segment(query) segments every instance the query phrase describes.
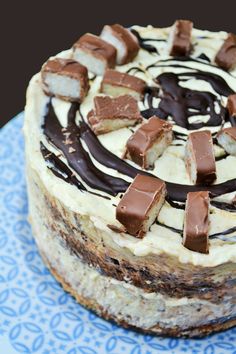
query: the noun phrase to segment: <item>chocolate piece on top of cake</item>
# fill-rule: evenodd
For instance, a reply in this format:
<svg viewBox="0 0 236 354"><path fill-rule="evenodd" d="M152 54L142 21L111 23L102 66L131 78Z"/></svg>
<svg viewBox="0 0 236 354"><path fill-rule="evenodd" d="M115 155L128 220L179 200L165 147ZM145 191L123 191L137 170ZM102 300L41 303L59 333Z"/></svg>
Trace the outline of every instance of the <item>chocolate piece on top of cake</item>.
<svg viewBox="0 0 236 354"><path fill-rule="evenodd" d="M137 55L140 48L139 44L136 37L132 33L132 32L122 26L118 24L112 25L105 25L101 33L101 38L113 45L117 49L117 53L116 64L121 65L126 64L132 61Z"/></svg>
<svg viewBox="0 0 236 354"><path fill-rule="evenodd" d="M191 37L193 24L191 21L185 20L177 20L172 27L169 34L168 44L169 46L169 54L172 56L188 56L190 53L192 48Z"/></svg>
<svg viewBox="0 0 236 354"><path fill-rule="evenodd" d="M135 99L140 100L143 96L145 91L146 85L145 81L132 75L131 75L114 70L108 69L105 74L101 86L101 92L108 95L115 97L126 94L132 95Z"/></svg>
<svg viewBox="0 0 236 354"><path fill-rule="evenodd" d="M125 193L119 203L116 210L116 218L125 228L128 233L138 238L143 238L144 236L156 219L165 200L166 190L165 182L157 178L149 176L137 175L134 180Z"/></svg>
<svg viewBox="0 0 236 354"><path fill-rule="evenodd" d="M218 143L222 146L227 153L231 155L236 156L236 125L235 127L231 127L222 129L217 135L217 139Z"/></svg>
<svg viewBox="0 0 236 354"><path fill-rule="evenodd" d="M201 253L208 254L209 252L209 240L208 236L209 230L209 191L199 191L197 192L192 192L188 193L187 198L185 210L184 230L183 235L183 246L193 251Z"/></svg>
<svg viewBox="0 0 236 354"><path fill-rule="evenodd" d="M110 44L99 37L89 33L87 33L80 38L73 46L73 55L74 59L78 61L82 64L87 67L89 71L97 75L103 75L107 68L112 68L115 66L116 56L116 51L115 47Z"/></svg>
<svg viewBox="0 0 236 354"><path fill-rule="evenodd" d="M236 35L232 33L229 33L223 44L220 49L217 53L215 59L216 64L220 67L226 70L230 70L234 68L236 65Z"/></svg>
<svg viewBox="0 0 236 354"><path fill-rule="evenodd" d="M228 96L227 104L227 108L229 112L229 115L233 117L234 116L236 116L236 94L231 94L233 95Z"/></svg>
<svg viewBox="0 0 236 354"><path fill-rule="evenodd" d="M128 140L126 146L126 152L125 157L133 161L145 169L152 168L157 158L162 155L166 148L171 144L173 137L171 124L155 116L154 116L149 119L147 123L142 124L131 136Z"/></svg>
<svg viewBox="0 0 236 354"><path fill-rule="evenodd" d="M41 71L41 75L42 79L43 89L46 94L50 96L55 96L60 98L71 102L76 101L81 102L87 94L89 88L88 73L86 67L75 61L70 59L55 58L47 61L43 66Z"/></svg>
<svg viewBox="0 0 236 354"><path fill-rule="evenodd" d="M195 184L210 184L214 182L216 178L216 168L212 137L210 131L205 130L194 132L189 134L188 139L186 144L185 155L185 161L187 170L191 180Z"/></svg>
<svg viewBox="0 0 236 354"><path fill-rule="evenodd" d="M88 113L87 117L90 124L93 130L97 135L107 133L111 131L126 127L135 125L137 123L142 121L142 117L139 110L137 102L132 96L128 95L124 95L116 98L112 98L108 96L96 96L94 99L94 109Z"/></svg>

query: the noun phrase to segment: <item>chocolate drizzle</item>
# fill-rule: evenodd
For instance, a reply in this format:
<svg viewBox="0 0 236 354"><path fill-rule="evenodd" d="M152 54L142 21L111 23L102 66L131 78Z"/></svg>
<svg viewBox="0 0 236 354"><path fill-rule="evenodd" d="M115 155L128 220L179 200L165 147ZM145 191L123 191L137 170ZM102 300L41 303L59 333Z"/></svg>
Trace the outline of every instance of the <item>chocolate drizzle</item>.
<svg viewBox="0 0 236 354"><path fill-rule="evenodd" d="M128 182L122 179L108 175L95 167L87 151L84 149L80 139L83 139L87 145L92 156L99 162L105 166L115 170L129 177L133 178L138 174L153 175L142 170L135 168L106 149L99 141L97 137L91 130L89 126L84 122L80 123L81 127L78 127L75 122L75 114L78 108L78 104L72 104L68 116L68 125L66 129L62 128L58 120L50 101L45 119L44 127L44 132L49 141L60 150L62 151L69 165L82 179L90 187L107 193L111 195L116 195L119 193L125 192L129 184ZM168 197L171 200L185 203L187 192L209 190L211 198L235 191L236 189L236 178L223 183L209 186L201 185L184 185L170 182L166 182ZM70 154L70 148L76 150ZM66 141L66 135L68 138Z"/></svg>
<svg viewBox="0 0 236 354"><path fill-rule="evenodd" d="M209 235L209 238L213 239L217 238L218 239L226 240L226 238L223 236L226 236L233 233L234 232L236 232L236 227L233 227L226 230L222 231L221 232ZM182 238L183 236L183 230L175 228L165 224L161 223L157 221L156 220L156 224L173 232L179 234ZM235 235L234 235L229 238L228 239L227 237L227 241L233 240L231 241L235 241Z"/></svg>
<svg viewBox="0 0 236 354"><path fill-rule="evenodd" d="M201 53L198 57L198 59L201 59L210 63L211 61L208 56L207 56L203 53Z"/></svg>
<svg viewBox="0 0 236 354"><path fill-rule="evenodd" d="M192 62L204 65L207 67L211 67L215 68L220 71L224 70L220 68L217 65L210 63L205 60L203 60L200 58L195 58L188 56L183 56L181 57L174 57L166 59L162 59L157 62L153 64L148 66L146 69L153 67L163 66L162 62L163 63L167 63L168 65L168 67L177 67L176 64L171 64L171 62L175 61L180 62L179 66L185 67L180 63L184 62L188 63L187 62L191 63ZM186 68L190 69L191 70L195 70L197 71L198 69L186 66ZM231 74L232 73L227 72L228 75L231 76L236 77Z"/></svg>
<svg viewBox="0 0 236 354"><path fill-rule="evenodd" d="M185 185L167 182L167 190L169 197L173 200L181 202L185 202L186 201L186 197L189 192L200 191L209 191L210 193L210 197L212 198L228 193L232 192L236 190L236 177L235 179L229 180L225 182L208 186L204 185Z"/></svg>
<svg viewBox="0 0 236 354"><path fill-rule="evenodd" d="M81 182L77 180L77 179L73 174L71 170L67 167L67 165L62 162L59 157L58 157L53 153L47 149L43 143L41 141L40 148L41 152L45 160L48 164L48 168L51 170L54 175L62 179L66 182L76 186L77 187L81 190L86 191L86 189Z"/></svg>
<svg viewBox="0 0 236 354"><path fill-rule="evenodd" d="M115 170L123 174L133 178L141 171L133 167L112 153L103 146L100 142L97 137L91 129L88 124L87 125L84 121L80 123L81 137L85 142L88 147L91 154L98 162L107 167ZM125 191L127 187L127 183L125 190L121 190L120 192ZM147 173L142 173L145 174Z"/></svg>
<svg viewBox="0 0 236 354"><path fill-rule="evenodd" d="M230 212L236 212L236 207L232 202L231 204L229 203L217 201L212 200L214 201L211 201L211 205L219 209L220 209Z"/></svg>
<svg viewBox="0 0 236 354"><path fill-rule="evenodd" d="M69 165L82 179L90 187L107 193L111 195L115 195L119 192L125 191L129 184L123 180L104 173L95 167L88 153L84 148L80 140L80 130L75 121L75 115L78 109L78 104L72 104L68 114L68 125L66 129L63 129L58 120L51 103L48 104L48 109L45 118L44 127L43 127L45 135L52 144L62 151Z"/></svg>
<svg viewBox="0 0 236 354"><path fill-rule="evenodd" d="M149 108L141 112L144 118L148 118L155 114L156 115L163 119L167 119L168 115L172 117L176 124L189 130L197 129L208 126L220 126L229 119L227 110L222 105L217 96L210 92L193 90L184 87L179 84L180 81L186 81L194 77L195 79L207 81L219 95L226 97L233 93L233 91L222 77L216 74L195 69L192 72L192 69L185 65L179 64L173 64L163 65L163 62L172 61L173 59L159 60L158 63L148 66L147 69L148 70L154 67L166 66L171 67L176 67L189 70L189 71L178 73L166 72L158 76L156 79L161 88L161 93L157 94L157 91L150 88L147 94L151 98L148 100ZM200 122L190 123L189 118L196 115L207 116L211 116L206 123ZM152 97L157 97L161 99L158 107L156 108L152 106ZM180 61L194 61L199 62L197 59L187 58L175 58L174 60ZM215 107L216 103L219 107L219 112L216 112Z"/></svg>
<svg viewBox="0 0 236 354"><path fill-rule="evenodd" d="M226 230L222 231L218 233L213 234L208 237L212 238L220 238L218 237L228 235L234 232L236 232L236 226L231 228L230 228Z"/></svg>
<svg viewBox="0 0 236 354"><path fill-rule="evenodd" d="M138 72L145 73L145 71L138 67L133 67L129 68L126 72L128 74L132 74L133 75Z"/></svg>
<svg viewBox="0 0 236 354"><path fill-rule="evenodd" d="M163 39L158 39L146 38L142 38L138 32L136 30L132 29L131 30L131 31L135 36L137 39L139 43L139 46L143 49L149 52L150 53L154 53L159 54L159 53L156 47L150 44L145 43L148 41L166 42L165 41L167 40Z"/></svg>

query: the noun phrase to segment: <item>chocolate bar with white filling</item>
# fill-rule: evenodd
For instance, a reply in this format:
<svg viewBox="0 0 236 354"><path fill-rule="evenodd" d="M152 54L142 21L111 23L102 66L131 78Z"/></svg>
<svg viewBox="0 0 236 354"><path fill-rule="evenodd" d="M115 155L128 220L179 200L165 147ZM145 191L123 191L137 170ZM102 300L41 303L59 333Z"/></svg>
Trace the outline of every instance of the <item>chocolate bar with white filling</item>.
<svg viewBox="0 0 236 354"><path fill-rule="evenodd" d="M236 156L236 127L228 127L230 128L225 128L220 131L217 135L217 139L218 143L222 146L227 153L231 155Z"/></svg>
<svg viewBox="0 0 236 354"><path fill-rule="evenodd" d="M209 231L209 191L199 191L197 192L192 192L188 193L187 198L185 210L184 230L183 237L183 246L193 251L201 253L208 254L209 252L209 239L208 235Z"/></svg>
<svg viewBox="0 0 236 354"><path fill-rule="evenodd" d="M46 94L50 96L55 96L62 99L73 102L74 101L81 102L87 94L89 88L88 73L86 67L75 61L70 59L55 58L47 61L43 66L41 72L42 81L43 89Z"/></svg>
<svg viewBox="0 0 236 354"><path fill-rule="evenodd" d="M73 58L85 66L86 66L89 71L97 75L103 75L107 68L112 68L115 66L116 56L116 51L115 47L110 44L99 37L89 33L87 33L80 38L73 46Z"/></svg>
<svg viewBox="0 0 236 354"><path fill-rule="evenodd" d="M126 152L125 157L133 161L145 169L152 168L157 158L162 155L166 148L171 144L173 137L171 124L155 116L153 116L145 123L138 128L128 140L126 146Z"/></svg>
<svg viewBox="0 0 236 354"><path fill-rule="evenodd" d="M118 205L116 211L116 218L124 227L129 234L139 238L143 238L157 217L164 203L166 194L166 189L165 182L155 177L140 175L138 174L123 196Z"/></svg>
<svg viewBox="0 0 236 354"><path fill-rule="evenodd" d="M101 38L108 42L116 48L117 52L116 64L121 65L126 64L132 61L137 55L140 48L139 44L136 37L129 30L118 24L112 25L105 25L101 33Z"/></svg>
<svg viewBox="0 0 236 354"><path fill-rule="evenodd" d="M216 168L212 137L210 131L205 130L203 131L198 131L190 133L186 144L185 155L185 161L187 170L191 180L195 184L210 184L214 182L216 178Z"/></svg>
<svg viewBox="0 0 236 354"><path fill-rule="evenodd" d="M220 49L217 53L215 59L216 64L220 67L226 70L230 70L235 68L236 64L236 35L232 33L229 33L228 36L224 42Z"/></svg>
<svg viewBox="0 0 236 354"><path fill-rule="evenodd" d="M228 96L227 103L227 108L229 112L229 114L231 117L236 116L236 94L231 94L233 95Z"/></svg>
<svg viewBox="0 0 236 354"><path fill-rule="evenodd" d="M132 75L126 73L122 73L116 70L108 69L105 74L101 86L101 92L108 95L115 97L126 94L132 95L135 99L140 100L143 96L145 91L146 85L145 81Z"/></svg>
<svg viewBox="0 0 236 354"><path fill-rule="evenodd" d="M193 24L191 21L185 20L177 20L172 27L169 34L168 44L169 46L169 52L171 56L188 56L190 53L192 48L191 37Z"/></svg>
<svg viewBox="0 0 236 354"><path fill-rule="evenodd" d="M94 99L94 109L89 112L87 117L90 124L93 130L97 135L107 133L111 131L126 127L135 125L137 123L142 121L142 117L139 110L137 102L132 96L128 95L125 95L114 98L109 97L111 96L96 96Z"/></svg>

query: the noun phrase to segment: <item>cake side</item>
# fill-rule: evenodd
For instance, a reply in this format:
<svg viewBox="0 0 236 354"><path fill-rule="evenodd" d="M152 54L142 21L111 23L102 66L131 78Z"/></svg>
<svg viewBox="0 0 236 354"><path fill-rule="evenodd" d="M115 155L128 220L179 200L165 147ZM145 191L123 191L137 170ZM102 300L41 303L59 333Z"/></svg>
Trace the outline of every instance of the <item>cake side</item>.
<svg viewBox="0 0 236 354"><path fill-rule="evenodd" d="M183 294L171 294L170 288L160 292L152 291L133 285L131 280L125 278L118 280L113 276L108 276L106 272L110 265L108 254L105 263L107 269L103 268L97 262L100 254L93 253L91 258L88 257L92 243L86 241L91 237L86 235L81 227L76 227L76 238L80 246L86 244L86 254L88 258L84 258L80 248L71 248L68 239L72 236L75 228L69 221L78 220L78 216L67 212L56 202L48 203L51 197L42 184L39 177L27 166L28 189L30 198L30 218L36 242L46 264L65 289L71 293L83 305L93 310L107 319L111 319L124 326L143 330L148 333L175 336L200 336L232 326L235 322L236 307L235 302L235 289L229 289L223 294L216 287L213 294L203 297L198 292L187 296ZM156 267L158 266L158 257L155 261ZM63 222L63 216L67 221ZM107 245L105 249L109 251ZM215 299L217 294L219 298Z"/></svg>
<svg viewBox="0 0 236 354"><path fill-rule="evenodd" d="M153 292L175 296L176 298L197 296L201 299L210 299L212 302L220 304L223 296L234 296L235 291L236 265L233 263L227 263L214 267L210 267L194 266L190 264L182 265L173 257L161 254L159 255L151 255L144 257L135 256L127 249L121 247L111 240L108 234L97 229L88 217L72 211L68 209L60 202L51 196L50 193L42 183L38 174L27 166L28 176L28 185L35 185L35 189L38 197L34 199L39 204L45 204L42 208L45 212L41 216L42 220L50 226L50 229L56 229L59 237L64 240L68 248L84 262L99 270L103 274L118 280L124 280L142 289L148 293ZM30 217L32 225L34 225L35 214ZM33 192L29 190L29 196Z"/></svg>

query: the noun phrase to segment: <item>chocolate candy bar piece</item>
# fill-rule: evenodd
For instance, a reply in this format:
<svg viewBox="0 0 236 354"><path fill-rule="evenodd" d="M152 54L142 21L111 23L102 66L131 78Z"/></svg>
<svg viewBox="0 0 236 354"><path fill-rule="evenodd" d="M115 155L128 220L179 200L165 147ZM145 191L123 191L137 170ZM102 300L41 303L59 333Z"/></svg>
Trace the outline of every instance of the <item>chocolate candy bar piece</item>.
<svg viewBox="0 0 236 354"><path fill-rule="evenodd" d="M116 210L116 217L119 222L125 227L126 232L138 238L143 238L144 236L156 219L165 200L166 193L166 189L165 182L159 179L154 177L141 175L137 175L134 180L125 193L119 203Z"/></svg>
<svg viewBox="0 0 236 354"><path fill-rule="evenodd" d="M116 48L117 53L116 64L121 65L126 64L132 61L137 55L140 48L138 42L136 38L129 30L118 24L112 25L105 25L101 33L101 38L108 42Z"/></svg>
<svg viewBox="0 0 236 354"><path fill-rule="evenodd" d="M47 61L43 66L41 71L41 75L42 79L43 89L46 94L50 96L55 96L60 98L71 102L76 101L81 102L87 94L89 88L88 73L86 67L75 61L70 59L64 59L56 58Z"/></svg>
<svg viewBox="0 0 236 354"><path fill-rule="evenodd" d="M229 33L228 36L224 42L222 46L216 55L215 60L216 64L220 67L226 70L230 70L234 68L236 65L236 35L232 33Z"/></svg>
<svg viewBox="0 0 236 354"><path fill-rule="evenodd" d="M146 86L146 82L141 79L129 74L123 73L110 69L108 69L105 74L101 86L101 92L108 95L115 97L126 94L132 95L135 99L139 100L143 97Z"/></svg>
<svg viewBox="0 0 236 354"><path fill-rule="evenodd" d="M216 169L212 138L210 131L204 130L206 131L200 131L194 132L189 134L188 139L186 144L185 159L186 167L189 174L190 178L194 184L209 184L213 183L216 178Z"/></svg>
<svg viewBox="0 0 236 354"><path fill-rule="evenodd" d="M108 96L96 96L94 99L94 109L88 113L87 117L90 124L93 130L97 135L102 134L125 127L132 126L143 120L139 110L137 102L132 96L128 95L124 95L116 98L112 98Z"/></svg>
<svg viewBox="0 0 236 354"><path fill-rule="evenodd" d="M209 191L199 191L197 192L192 192L188 193L187 198L185 210L184 232L183 237L183 246L193 251L201 253L208 254L209 252L209 241L208 237L209 227Z"/></svg>
<svg viewBox="0 0 236 354"><path fill-rule="evenodd" d="M152 168L156 159L160 156L171 143L173 138L172 129L172 125L166 121L162 120L155 116L153 116L145 123L138 128L135 133L131 136L127 142L126 147L126 157L133 161L145 169Z"/></svg>
<svg viewBox="0 0 236 354"><path fill-rule="evenodd" d="M227 104L227 108L229 112L229 115L233 117L234 116L236 116L236 94L231 94L233 95L228 96Z"/></svg>
<svg viewBox="0 0 236 354"><path fill-rule="evenodd" d="M217 138L218 142L224 149L227 153L231 155L236 156L236 125L235 127L231 127L223 129L217 134Z"/></svg>
<svg viewBox="0 0 236 354"><path fill-rule="evenodd" d="M73 46L73 58L85 66L86 66L89 71L97 75L103 75L107 68L112 68L115 66L116 56L116 48L99 37L89 33L87 33L80 38Z"/></svg>
<svg viewBox="0 0 236 354"><path fill-rule="evenodd" d="M169 50L169 54L172 56L187 56L189 55L192 48L191 39L192 30L193 24L191 21L185 20L177 20L172 27L170 31L168 42Z"/></svg>
<svg viewBox="0 0 236 354"><path fill-rule="evenodd" d="M185 56L189 55L192 48L192 44L191 39L193 24L191 21L183 20L176 20L170 31L168 42L170 55L175 56Z"/></svg>

